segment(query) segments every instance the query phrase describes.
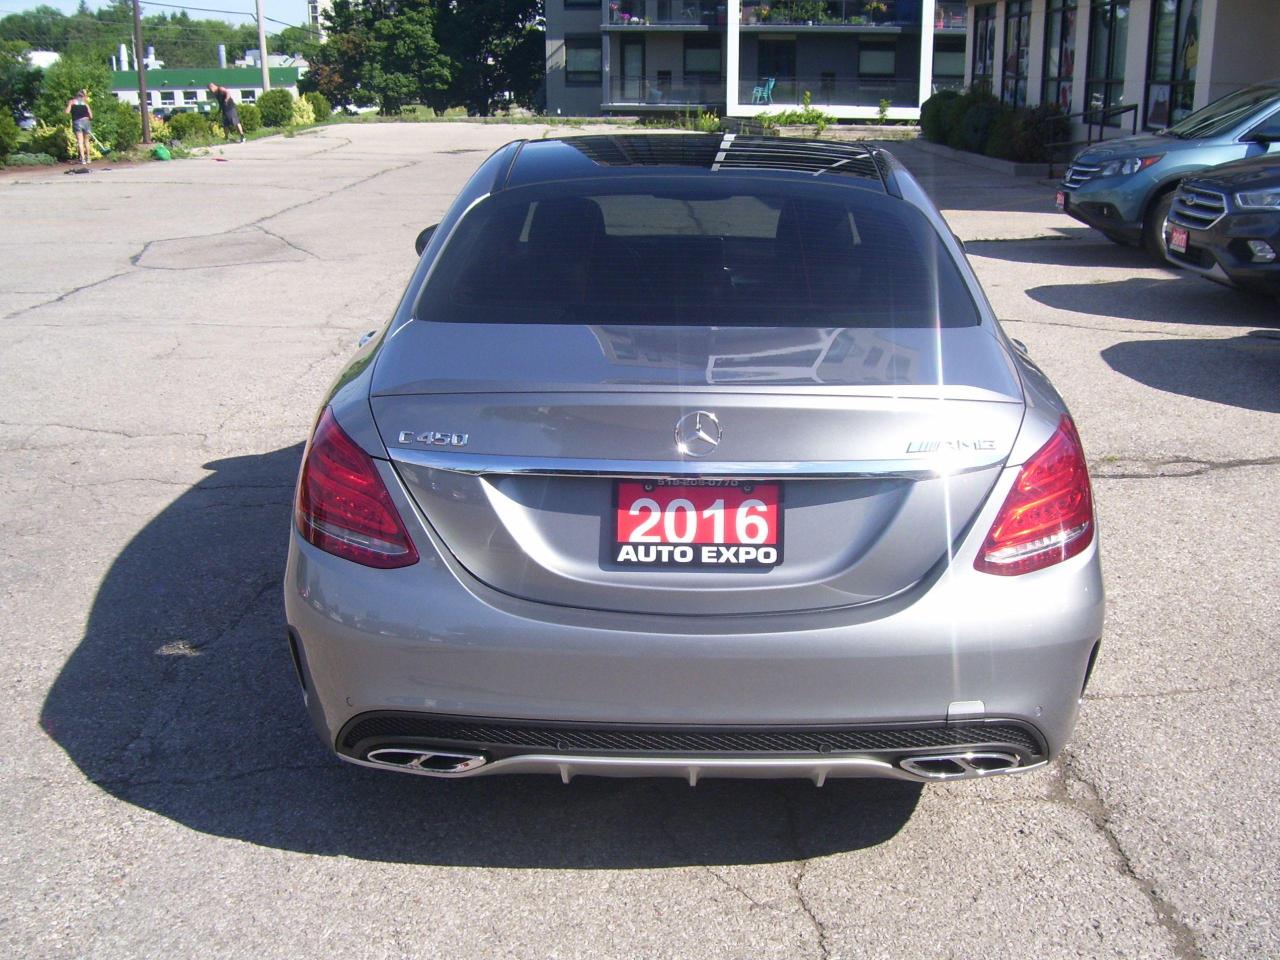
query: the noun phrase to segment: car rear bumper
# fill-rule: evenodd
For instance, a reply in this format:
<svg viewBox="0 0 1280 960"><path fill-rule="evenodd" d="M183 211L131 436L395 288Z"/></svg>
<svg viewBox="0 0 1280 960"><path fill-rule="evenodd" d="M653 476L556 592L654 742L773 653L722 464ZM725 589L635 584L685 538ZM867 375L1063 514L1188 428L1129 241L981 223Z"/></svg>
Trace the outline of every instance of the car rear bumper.
<svg viewBox="0 0 1280 960"><path fill-rule="evenodd" d="M710 751L679 743L662 751L606 746L584 751L577 742L527 743L512 751L454 737L396 736L407 742L486 754L474 775L537 770L570 776L578 774L704 776L882 776L928 780L901 767L905 756L993 751L1007 738L953 737L948 728L999 721L1026 729L1037 746L1016 751L1016 769L1029 769L1054 757L1071 733L1088 667L1101 634L1103 597L1096 541L1083 554L1041 572L1010 578L978 574L963 547L950 569L909 595L863 608L749 617L686 617L622 614L555 607L501 595L470 577L422 530L413 531L424 560L412 567L388 571L367 569L317 550L293 533L286 576L285 605L307 703L317 730L345 759L364 763L375 744L344 743L343 734L357 718L390 712L430 721L459 716L497 722L717 729L732 734L764 730L784 734L818 726L847 730L889 725L939 731L921 747L779 750ZM985 509L976 523L984 529L992 522Z"/></svg>

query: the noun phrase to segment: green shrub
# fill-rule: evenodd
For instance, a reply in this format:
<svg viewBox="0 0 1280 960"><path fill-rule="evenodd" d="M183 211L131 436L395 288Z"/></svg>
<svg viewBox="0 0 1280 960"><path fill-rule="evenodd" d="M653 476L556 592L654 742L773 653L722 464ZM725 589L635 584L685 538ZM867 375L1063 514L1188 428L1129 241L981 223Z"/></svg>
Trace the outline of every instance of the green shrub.
<svg viewBox="0 0 1280 960"><path fill-rule="evenodd" d="M1043 105L1029 109L1007 110L990 126L984 151L987 155L1018 162L1047 162L1050 158L1049 144L1067 140L1070 134L1069 123L1057 105Z"/></svg>
<svg viewBox="0 0 1280 960"><path fill-rule="evenodd" d="M301 126L308 125L314 122L316 118L311 104L305 99L300 98L293 101L291 105L291 113L289 121L289 126Z"/></svg>
<svg viewBox="0 0 1280 960"><path fill-rule="evenodd" d="M991 126L1003 112L1012 110L993 97L982 94L969 94L970 102L960 121L958 130L952 140L952 145L971 152L983 152Z"/></svg>
<svg viewBox="0 0 1280 960"><path fill-rule="evenodd" d="M51 156L45 153L16 152L10 155L7 161L7 166L45 166L54 165L58 162Z"/></svg>
<svg viewBox="0 0 1280 960"><path fill-rule="evenodd" d="M811 105L811 93L805 90L802 97L802 109L796 110L783 111L773 115L769 118L779 126L814 126L816 135L820 136L834 118Z"/></svg>
<svg viewBox="0 0 1280 960"><path fill-rule="evenodd" d="M4 161L8 157L16 150L19 136L19 130L10 110L7 104L0 104L0 161Z"/></svg>
<svg viewBox="0 0 1280 960"><path fill-rule="evenodd" d="M101 115L109 114L117 100L111 90L111 74L106 66L69 56L64 56L50 66L44 73L41 90L34 112L38 119L49 126L63 121L68 101L74 97L80 88L89 92L89 104L94 114L95 127Z"/></svg>
<svg viewBox="0 0 1280 960"><path fill-rule="evenodd" d="M141 117L128 103L117 101L111 110L111 128L97 136L116 152L131 149L141 141Z"/></svg>
<svg viewBox="0 0 1280 960"><path fill-rule="evenodd" d="M243 129L248 133L261 129L263 124L261 111L254 103L240 105L238 111Z"/></svg>
<svg viewBox="0 0 1280 960"><path fill-rule="evenodd" d="M939 143L947 143L949 130L946 125L946 110L947 104L960 99L960 94L956 91L942 91L932 96L921 105L920 126L923 137L930 142Z"/></svg>
<svg viewBox="0 0 1280 960"><path fill-rule="evenodd" d="M182 112L171 115L167 122L170 137L179 141L190 142L209 140L215 136L214 126L205 114L195 112Z"/></svg>
<svg viewBox="0 0 1280 960"><path fill-rule="evenodd" d="M990 122L982 152L988 156L1008 160L1017 160L1020 148L1019 143L1020 126L1018 110L1003 110Z"/></svg>
<svg viewBox="0 0 1280 960"><path fill-rule="evenodd" d="M76 141L71 129L70 121L68 120L52 124L39 123L30 138L32 152L44 153L53 157L57 160L70 160L79 156Z"/></svg>
<svg viewBox="0 0 1280 960"><path fill-rule="evenodd" d="M939 124L945 132L945 144L954 148L962 149L961 126L965 114L973 102L972 94L966 93L952 99L943 102L940 109Z"/></svg>
<svg viewBox="0 0 1280 960"><path fill-rule="evenodd" d="M1018 158L1024 162L1046 162L1051 159L1050 144L1066 142L1071 139L1071 130L1069 121L1057 104L1044 104L1020 112L1020 120L1018 140Z"/></svg>
<svg viewBox="0 0 1280 960"><path fill-rule="evenodd" d="M262 93L257 99L257 106L261 114L263 125L267 127L281 127L286 126L290 123L293 113L293 98L290 92L284 89L274 89Z"/></svg>
<svg viewBox="0 0 1280 960"><path fill-rule="evenodd" d="M329 100L323 94L314 91L303 94L303 98L312 108L315 121L327 120L330 116L332 112L332 106Z"/></svg>

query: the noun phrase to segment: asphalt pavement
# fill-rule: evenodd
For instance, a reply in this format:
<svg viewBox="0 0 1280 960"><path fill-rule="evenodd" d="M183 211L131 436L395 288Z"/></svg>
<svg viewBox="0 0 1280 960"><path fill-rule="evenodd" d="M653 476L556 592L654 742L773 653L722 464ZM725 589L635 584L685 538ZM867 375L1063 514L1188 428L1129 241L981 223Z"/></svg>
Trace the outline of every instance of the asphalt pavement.
<svg viewBox="0 0 1280 960"><path fill-rule="evenodd" d="M875 781L742 783L499 778L447 783L353 768L330 758L307 726L284 645L279 587L296 465L318 401L361 335L387 321L415 262L413 242L494 146L547 128L454 124L345 125L231 146L207 157L71 176L49 171L0 179L0 652L0 807L0 951L15 957L182 957L843 958L1274 957L1280 954L1280 805L1277 586L1280 582L1280 307L1157 265L1138 250L1114 245L1052 209L1053 188L893 145L945 210L1008 330L1052 377L1075 413L1094 475L1110 604L1103 649L1072 745L1046 773L927 787Z"/></svg>

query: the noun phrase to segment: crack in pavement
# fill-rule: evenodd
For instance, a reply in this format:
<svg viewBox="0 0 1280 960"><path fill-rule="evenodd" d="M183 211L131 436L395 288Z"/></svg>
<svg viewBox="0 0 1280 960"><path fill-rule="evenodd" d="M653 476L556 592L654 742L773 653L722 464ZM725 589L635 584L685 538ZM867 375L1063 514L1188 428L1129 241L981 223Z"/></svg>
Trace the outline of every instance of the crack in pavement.
<svg viewBox="0 0 1280 960"><path fill-rule="evenodd" d="M279 233L270 230L260 224L256 224L256 228L265 234L279 240L291 248L311 258L318 260L324 259L313 252L305 248Z"/></svg>
<svg viewBox="0 0 1280 960"><path fill-rule="evenodd" d="M1053 782L1054 798L1085 815L1105 841L1118 861L1119 873L1133 882L1150 906L1158 923L1172 939L1175 957L1179 960L1204 960L1204 955L1190 926L1183 921L1174 907L1157 888L1155 882L1140 875L1112 828L1112 816L1097 786L1076 768L1073 755L1068 748L1060 756L1059 775ZM1072 796L1070 786L1073 782L1079 786L1082 796Z"/></svg>
<svg viewBox="0 0 1280 960"><path fill-rule="evenodd" d="M1169 699L1200 694L1232 692L1241 688L1267 682L1280 676L1280 670L1272 670L1255 676L1247 677L1221 684L1173 688L1173 689L1139 693L1118 693L1114 694L1096 693L1086 693L1081 700L1103 702L1160 699Z"/></svg>
<svg viewBox="0 0 1280 960"><path fill-rule="evenodd" d="M1194 332L1185 332L1162 329L1161 330L1121 328L1094 324L1057 321L1001 318L999 321L1001 325L1010 324L1020 324L1038 326L1063 327L1075 330L1088 330L1121 334L1146 336L1164 338L1173 337L1191 339L1203 339L1203 330L1216 327L1229 328L1225 325L1207 324L1202 328ZM1236 326L1228 329L1238 329Z"/></svg>
<svg viewBox="0 0 1280 960"><path fill-rule="evenodd" d="M139 261L153 244L175 240L207 239L226 235L250 227L256 228L276 237L295 249L317 259L316 255L297 246L285 238L266 230L262 225L280 216L332 197L345 191L373 181L384 175L428 162L429 158L412 160L381 169L370 175L358 178L334 189L283 208L253 221L213 233L182 237L158 238L146 242L140 250L129 258L130 269L122 270L107 277L78 286L50 300L29 306L4 316L6 320L14 319L32 311L61 302L80 292L131 274L138 269L154 269L145 267ZM306 159L340 149L351 144L349 139L341 138L342 142L322 150L307 154L302 159ZM210 269L219 269L226 266L238 266L250 264L224 264ZM168 185L174 181L160 181Z"/></svg>
<svg viewBox="0 0 1280 960"><path fill-rule="evenodd" d="M134 735L109 757L105 764L108 768L125 767L131 754L144 751L151 738L150 731L167 727L167 718L179 709L187 689L186 685L173 683L175 673L187 657L164 657L165 663L157 683L157 688L165 692L157 696L155 705L140 723ZM236 603L227 603L225 612L230 617L216 616L208 619L226 623L212 635L203 641L184 637L185 645L196 655L213 646L233 632L255 612L264 599L280 585L280 575L262 576L247 600ZM130 782L131 777L105 778L94 783Z"/></svg>
<svg viewBox="0 0 1280 960"><path fill-rule="evenodd" d="M788 880L799 908L808 920L816 935L818 952L822 960L830 960L831 954L826 926L815 912L803 890L803 883L807 873L809 863L802 846L795 814L787 796L783 795L782 800L788 834L796 859L796 869Z"/></svg>
<svg viewBox="0 0 1280 960"><path fill-rule="evenodd" d="M342 770L341 763L334 761L319 763L282 763L214 774L206 777L186 778L161 778L146 780L138 780L131 778L113 778L91 779L87 781L106 790L123 792L155 786L195 786L226 782L232 782L272 773L288 771L305 771L309 770L335 772Z"/></svg>
<svg viewBox="0 0 1280 960"><path fill-rule="evenodd" d="M28 312L65 301L72 296L81 292L130 274L132 270L123 270L105 277L75 287L49 300L23 308L10 314L5 315L4 319L9 320L17 318Z"/></svg>
<svg viewBox="0 0 1280 960"><path fill-rule="evenodd" d="M1280 465L1280 455L1271 457L1235 459L1216 461L1182 457L1157 460L1120 458L1089 462L1090 477L1095 480L1164 479L1177 479L1203 476L1214 472L1252 467ZM1133 469L1108 472L1109 465L1134 464L1147 469ZM1165 470L1164 468L1182 468L1186 469Z"/></svg>

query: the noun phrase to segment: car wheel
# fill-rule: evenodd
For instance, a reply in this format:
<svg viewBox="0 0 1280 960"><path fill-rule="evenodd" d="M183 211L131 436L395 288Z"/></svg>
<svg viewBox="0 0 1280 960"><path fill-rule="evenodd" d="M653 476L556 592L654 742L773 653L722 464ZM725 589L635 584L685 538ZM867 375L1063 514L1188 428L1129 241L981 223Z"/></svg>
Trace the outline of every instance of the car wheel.
<svg viewBox="0 0 1280 960"><path fill-rule="evenodd" d="M1148 210L1143 225L1143 245L1151 255L1162 262L1166 259L1165 227L1173 200L1173 192L1171 189L1156 199Z"/></svg>

